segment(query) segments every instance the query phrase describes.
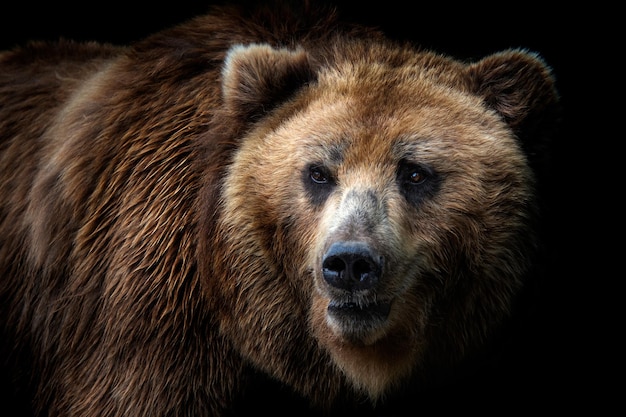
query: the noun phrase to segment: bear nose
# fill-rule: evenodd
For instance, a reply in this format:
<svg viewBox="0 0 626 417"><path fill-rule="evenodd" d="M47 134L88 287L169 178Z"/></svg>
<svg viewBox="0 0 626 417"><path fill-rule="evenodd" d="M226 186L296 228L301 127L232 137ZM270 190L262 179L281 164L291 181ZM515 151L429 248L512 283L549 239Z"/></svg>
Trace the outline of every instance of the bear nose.
<svg viewBox="0 0 626 417"><path fill-rule="evenodd" d="M378 255L366 243L349 241L347 242L339 242L333 243L323 257L322 268L323 277L328 284L336 288L349 291L364 290L370 289L377 285L380 279L382 271L383 257Z"/></svg>

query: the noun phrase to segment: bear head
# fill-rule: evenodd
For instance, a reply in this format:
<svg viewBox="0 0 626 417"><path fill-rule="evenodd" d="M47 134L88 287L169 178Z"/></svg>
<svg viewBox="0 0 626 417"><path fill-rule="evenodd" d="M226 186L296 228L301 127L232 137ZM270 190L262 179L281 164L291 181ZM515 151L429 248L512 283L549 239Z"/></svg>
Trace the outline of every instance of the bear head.
<svg viewBox="0 0 626 417"><path fill-rule="evenodd" d="M550 70L538 55L525 50L506 50L467 64L443 55L391 43L340 39L327 45L307 45L291 49L264 44L234 45L227 55L222 69L222 109L215 123L221 124L230 157L221 182L213 189L216 205L206 209L216 226L205 234L206 288L213 310L220 316L221 329L249 362L305 393L323 378L341 380L376 399L403 380L429 371L429 366L455 363L488 340L510 315L516 298L532 270L536 249L536 198L533 156L542 149L545 133L551 129L557 98Z"/></svg>

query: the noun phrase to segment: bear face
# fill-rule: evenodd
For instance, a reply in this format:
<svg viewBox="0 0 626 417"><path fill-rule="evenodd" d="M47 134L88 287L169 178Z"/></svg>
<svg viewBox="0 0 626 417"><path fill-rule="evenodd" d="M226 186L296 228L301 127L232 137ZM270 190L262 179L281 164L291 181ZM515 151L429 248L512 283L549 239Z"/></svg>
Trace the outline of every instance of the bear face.
<svg viewBox="0 0 626 417"><path fill-rule="evenodd" d="M223 292L218 299L239 301L221 310L226 330L254 363L275 373L275 362L292 363L303 352L264 347L296 329L295 338L319 347L354 385L376 399L424 365L459 360L463 354L483 344L507 318L534 259L535 178L523 146L519 127L556 100L547 67L535 56L524 51L507 51L468 65L438 55L382 43L351 41L334 43L334 50L285 50L259 44L233 47L226 59L223 74L223 97L230 118L247 121L231 164L226 169L222 195L223 209L216 230L225 231L222 246L230 249L213 262L233 266L211 276L228 277L209 293ZM258 304L288 305L290 313L257 310ZM240 317L256 316L254 322L238 322Z"/></svg>

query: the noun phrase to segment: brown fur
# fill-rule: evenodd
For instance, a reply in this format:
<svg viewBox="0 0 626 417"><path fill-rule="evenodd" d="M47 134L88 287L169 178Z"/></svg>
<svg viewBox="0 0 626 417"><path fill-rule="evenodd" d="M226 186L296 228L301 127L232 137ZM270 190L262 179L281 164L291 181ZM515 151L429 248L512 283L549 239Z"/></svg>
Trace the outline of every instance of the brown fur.
<svg viewBox="0 0 626 417"><path fill-rule="evenodd" d="M385 40L369 28L337 27L332 17L312 16L315 31L306 19L293 21L272 13L257 17L221 9L128 47L73 43L37 44L0 54L0 327L5 364L16 384L30 382L34 412L54 416L77 415L219 415L234 409L252 375L260 372L290 388L315 409L326 410L365 396L375 402L404 383L458 362L485 344L508 317L534 260L535 177L529 159L551 127L557 98L548 67L536 56L524 50L507 50L472 64ZM394 300L386 322L350 335L326 318L331 292L322 278L321 259L332 243L341 239L364 241L385 259L384 279L374 296L355 296L354 302L369 304L374 298ZM407 160L432 168L431 187L418 198L397 178ZM328 194L310 195L306 165L323 163L335 182Z"/></svg>

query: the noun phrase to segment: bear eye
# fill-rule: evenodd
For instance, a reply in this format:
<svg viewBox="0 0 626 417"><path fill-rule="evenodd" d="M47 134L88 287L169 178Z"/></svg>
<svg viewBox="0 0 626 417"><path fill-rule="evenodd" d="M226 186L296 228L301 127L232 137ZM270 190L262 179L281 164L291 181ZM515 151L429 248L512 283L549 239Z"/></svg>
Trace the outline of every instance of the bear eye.
<svg viewBox="0 0 626 417"><path fill-rule="evenodd" d="M326 168L317 166L312 166L309 170L309 175L312 181L317 184L328 184L330 181L330 176Z"/></svg>
<svg viewBox="0 0 626 417"><path fill-rule="evenodd" d="M398 168L397 180L401 191L407 200L413 204L418 204L426 198L433 195L437 191L439 184L439 180L437 174L429 167L424 165L402 160Z"/></svg>
<svg viewBox="0 0 626 417"><path fill-rule="evenodd" d="M426 176L424 173L419 170L415 170L415 171L410 172L407 179L409 183L414 185L418 185L422 183L426 180Z"/></svg>
<svg viewBox="0 0 626 417"><path fill-rule="evenodd" d="M399 180L405 184L411 186L420 185L425 183L429 177L429 173L428 169L420 165L415 164L411 163L404 163L400 165L399 174Z"/></svg>
<svg viewBox="0 0 626 417"><path fill-rule="evenodd" d="M335 181L329 169L323 165L319 164L311 164L302 171L304 188L310 201L315 205L322 205L334 189Z"/></svg>

